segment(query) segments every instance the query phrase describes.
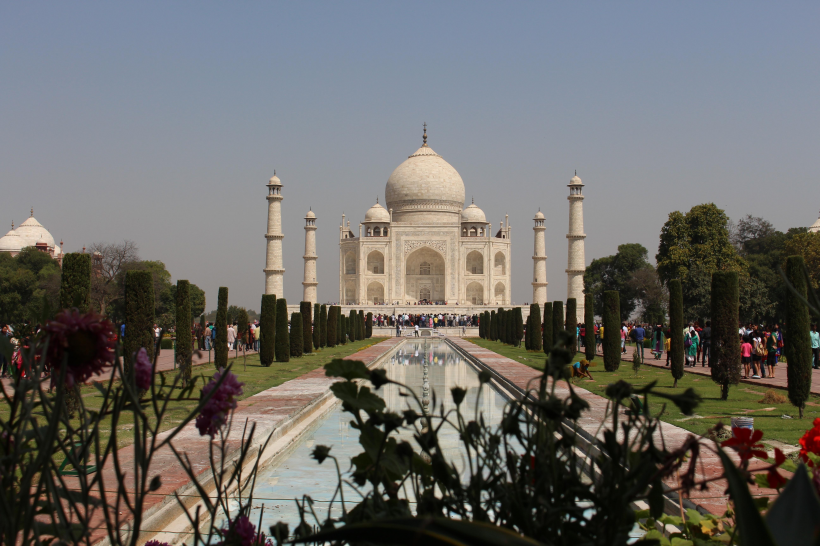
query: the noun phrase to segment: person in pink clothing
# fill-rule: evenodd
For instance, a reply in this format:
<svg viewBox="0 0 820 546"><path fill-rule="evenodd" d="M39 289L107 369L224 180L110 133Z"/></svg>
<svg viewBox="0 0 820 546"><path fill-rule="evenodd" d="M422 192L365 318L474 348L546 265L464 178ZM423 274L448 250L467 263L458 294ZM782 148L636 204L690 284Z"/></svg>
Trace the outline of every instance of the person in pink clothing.
<svg viewBox="0 0 820 546"><path fill-rule="evenodd" d="M743 341L741 345L741 360L743 365L744 373L744 379L750 378L750 371L752 359L752 347L747 336L744 336Z"/></svg>

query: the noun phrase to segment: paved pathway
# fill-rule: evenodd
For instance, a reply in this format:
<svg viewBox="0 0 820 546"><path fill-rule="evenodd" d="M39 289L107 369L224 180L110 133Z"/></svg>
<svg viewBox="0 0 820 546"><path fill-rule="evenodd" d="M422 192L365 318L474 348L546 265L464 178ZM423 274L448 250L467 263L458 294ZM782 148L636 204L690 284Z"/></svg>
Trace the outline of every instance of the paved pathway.
<svg viewBox="0 0 820 546"><path fill-rule="evenodd" d="M526 390L530 384L536 381L541 372L462 339L450 339L453 343L484 363L519 387ZM601 425L606 419L608 399L576 386L575 392L589 403L590 407L577 422L585 431L594 436L602 437L603 433ZM726 509L727 497L723 494L727 487L725 480L719 480L709 484L707 491L692 491L690 499L698 507L721 516ZM700 464L695 477L699 481L721 475L723 471L722 465L716 453L708 449L702 449L700 453ZM671 451L682 444L692 433L674 425L663 423L661 430L666 447ZM760 488L755 485L750 488L754 496L776 497L778 491ZM568 396L569 392L565 382L560 382L555 391ZM666 482L671 487L677 487L676 479L671 479ZM656 437L656 441L661 441L660 432ZM706 444L712 444L707 439Z"/></svg>

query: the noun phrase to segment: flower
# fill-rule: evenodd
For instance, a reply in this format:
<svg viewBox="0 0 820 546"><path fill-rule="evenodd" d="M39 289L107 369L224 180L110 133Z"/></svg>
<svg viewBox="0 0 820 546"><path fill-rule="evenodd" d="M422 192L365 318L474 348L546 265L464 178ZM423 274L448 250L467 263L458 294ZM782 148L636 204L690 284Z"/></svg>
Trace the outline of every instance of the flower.
<svg viewBox="0 0 820 546"><path fill-rule="evenodd" d="M735 449L743 462L747 461L753 457L766 458L767 454L763 445L759 441L763 435L763 430L753 430L745 428L732 427L733 437L721 443L721 447L730 447Z"/></svg>
<svg viewBox="0 0 820 546"><path fill-rule="evenodd" d="M217 546L267 546L273 543L269 540L265 541L265 536L256 533L256 529L247 516L241 515L230 522L228 527L221 530L223 541L218 542Z"/></svg>
<svg viewBox="0 0 820 546"><path fill-rule="evenodd" d="M114 349L116 344L113 323L93 312L82 315L75 309L67 310L61 312L44 327L49 340L45 362L54 370L51 381L55 381L65 360L67 364L65 383L67 387L72 388L79 383L83 383L93 375L101 373L104 367L113 363L115 356Z"/></svg>
<svg viewBox="0 0 820 546"><path fill-rule="evenodd" d="M145 348L140 348L140 349L133 358L134 362L135 382L138 389L143 390L148 390L151 385L153 377L152 378L153 367L152 363Z"/></svg>
<svg viewBox="0 0 820 546"><path fill-rule="evenodd" d="M813 466L813 461L809 458L808 454L820 455L820 418L816 418L813 423L813 428L806 431L799 441L801 448L800 453L800 457L809 467Z"/></svg>
<svg viewBox="0 0 820 546"><path fill-rule="evenodd" d="M225 424L228 412L236 408L237 404L236 398L243 393L243 385L232 372L226 372L221 368L219 372L215 373L213 379L202 390L202 397L208 395L215 387L224 373L224 378L219 386L205 405L196 420L196 425L202 435L209 435L213 437L220 428Z"/></svg>
<svg viewBox="0 0 820 546"><path fill-rule="evenodd" d="M166 542L161 542L157 540L151 540L147 542L146 542L144 546L171 546Z"/></svg>
<svg viewBox="0 0 820 546"><path fill-rule="evenodd" d="M779 449L775 448L774 452L775 458L775 465L767 471L767 478L769 487L773 489L778 489L787 483L788 480L777 472L777 467L781 466L785 462L786 458L785 454Z"/></svg>

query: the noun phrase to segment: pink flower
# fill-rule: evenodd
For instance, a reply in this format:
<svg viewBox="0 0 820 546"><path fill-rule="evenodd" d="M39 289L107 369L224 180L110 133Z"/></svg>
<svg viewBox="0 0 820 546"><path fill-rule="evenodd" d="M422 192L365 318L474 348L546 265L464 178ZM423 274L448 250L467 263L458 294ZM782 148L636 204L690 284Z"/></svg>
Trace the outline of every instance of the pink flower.
<svg viewBox="0 0 820 546"><path fill-rule="evenodd" d="M209 435L213 437L216 433L226 422L228 413L237 407L237 397L243 393L243 385L233 373L227 372L222 382L202 409L196 420L196 425L202 435ZM225 370L220 368L220 371L214 374L214 378L202 390L203 398L215 388Z"/></svg>
<svg viewBox="0 0 820 546"><path fill-rule="evenodd" d="M223 541L219 542L217 546L266 546L272 544L270 540L266 541L264 535L257 534L255 526L251 523L248 517L240 515L232 522L230 522L228 528L222 528Z"/></svg>
<svg viewBox="0 0 820 546"><path fill-rule="evenodd" d="M133 359L134 363L135 383L138 389L143 390L147 390L151 387L153 367L151 361L145 348L140 348Z"/></svg>
<svg viewBox="0 0 820 546"><path fill-rule="evenodd" d="M113 324L102 316L92 312L82 315L76 309L66 310L61 312L44 327L49 340L46 361L53 369L52 382L59 376L64 359L67 363L65 381L66 387L73 388L75 384L82 384L93 375L101 373L104 367L113 363L115 355L114 350L116 342Z"/></svg>

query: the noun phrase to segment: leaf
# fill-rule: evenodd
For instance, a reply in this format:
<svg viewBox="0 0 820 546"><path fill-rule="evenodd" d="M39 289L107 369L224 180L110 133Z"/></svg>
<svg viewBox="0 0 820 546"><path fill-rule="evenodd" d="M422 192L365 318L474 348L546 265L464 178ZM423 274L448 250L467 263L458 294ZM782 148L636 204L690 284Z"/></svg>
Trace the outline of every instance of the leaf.
<svg viewBox="0 0 820 546"><path fill-rule="evenodd" d="M324 366L327 377L340 377L350 381L354 379L368 379L370 376L370 372L367 367L363 362L359 361L338 359L334 359L329 363Z"/></svg>
<svg viewBox="0 0 820 546"><path fill-rule="evenodd" d="M479 546L537 546L541 543L504 528L486 523L444 519L428 516L419 518L390 518L364 523L349 525L334 530L296 539L293 543L320 543L334 541L343 541L353 543L365 541L375 544L383 544L399 546L458 546L462 545Z"/></svg>
<svg viewBox="0 0 820 546"><path fill-rule="evenodd" d="M800 544L811 544L817 536L818 526L820 522L820 501L804 464L800 464L796 472L767 513L766 520L779 545Z"/></svg>
<svg viewBox="0 0 820 546"><path fill-rule="evenodd" d="M729 491L734 502L737 519L737 527L744 546L776 546L770 531L753 500L744 479L729 457L723 450L718 450L724 469L724 473L729 485Z"/></svg>
<svg viewBox="0 0 820 546"><path fill-rule="evenodd" d="M380 411L385 408L385 404L382 398L372 393L368 387L364 386L360 387L356 384L351 382L338 382L331 385L330 390L341 400L346 403L354 410L362 410L368 412Z"/></svg>

